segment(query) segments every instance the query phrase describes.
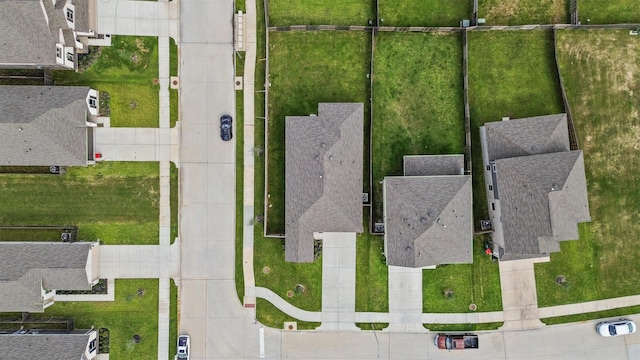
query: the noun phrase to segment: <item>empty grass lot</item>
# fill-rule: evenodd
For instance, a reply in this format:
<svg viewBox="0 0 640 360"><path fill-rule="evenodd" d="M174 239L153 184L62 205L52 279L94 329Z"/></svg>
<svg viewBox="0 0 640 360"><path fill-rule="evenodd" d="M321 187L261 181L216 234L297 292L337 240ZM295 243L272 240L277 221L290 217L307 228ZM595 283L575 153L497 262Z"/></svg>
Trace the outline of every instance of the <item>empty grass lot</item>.
<svg viewBox="0 0 640 360"><path fill-rule="evenodd" d="M477 305L477 312L502 311L500 280L498 264L492 261L489 256L484 253L484 238L479 236L474 239L473 264L451 264L438 267L434 270L423 270L423 308L426 313L459 313L470 312L469 305L473 303Z"/></svg>
<svg viewBox="0 0 640 360"><path fill-rule="evenodd" d="M269 207L267 230L269 234L284 234L285 228L284 213L285 161L285 116L305 116L318 113L318 104L322 102L352 102L365 103L365 119L368 112L368 85L370 35L362 32L305 32L301 33L270 33L270 74L268 140L268 174Z"/></svg>
<svg viewBox="0 0 640 360"><path fill-rule="evenodd" d="M11 226L34 225L47 225L58 226L79 225L78 239L93 240L98 238L106 244L157 244L159 237L159 163L107 162L90 167L83 168L77 167L69 168L66 175L0 175L0 223Z"/></svg>
<svg viewBox="0 0 640 360"><path fill-rule="evenodd" d="M480 31L468 33L469 49L469 96L472 138L474 224L478 224L479 220L488 218L488 214L482 169L482 164L479 129L485 122L498 121L506 115L514 119L542 115L560 113L564 111L561 99L558 76L553 54L553 46L552 33L548 31L534 30L532 31Z"/></svg>
<svg viewBox="0 0 640 360"><path fill-rule="evenodd" d="M536 276L538 292L538 301L541 306L548 306L638 294L640 285L640 266L637 259L637 245L640 240L640 176L638 172L640 161L640 100L637 95L640 88L640 43L637 38L629 35L627 30L558 31L558 49L559 61L581 148L584 152L585 166L592 222L580 225L580 240L561 243L561 253L552 254L550 264L536 264ZM554 281L557 275L564 275L568 283L563 286L556 285Z"/></svg>
<svg viewBox="0 0 640 360"><path fill-rule="evenodd" d="M268 10L269 22L269 26L306 25L366 25L369 19L373 19L375 11L375 3L370 0L312 0L314 1L302 0L293 1L287 0L270 0Z"/></svg>
<svg viewBox="0 0 640 360"><path fill-rule="evenodd" d="M101 92L108 92L110 97L111 126L138 127L159 127L159 85L154 85L154 79L158 79L158 38L149 37L112 36L112 46L99 48L92 47L92 51L99 51L100 55L87 70L79 72L63 70L53 71L54 85L78 85L89 86Z"/></svg>
<svg viewBox="0 0 640 360"><path fill-rule="evenodd" d="M459 26L461 20L471 18L473 10L473 1L465 0L404 0L400 1L394 0L379 0L381 26L396 26L400 27L417 26Z"/></svg>
<svg viewBox="0 0 640 360"><path fill-rule="evenodd" d="M486 25L515 25L538 24L568 24L570 20L568 0L478 0L478 12L479 18L486 18ZM582 1L580 1L578 6L582 6Z"/></svg>
<svg viewBox="0 0 640 360"><path fill-rule="evenodd" d="M108 328L110 337L110 348L109 357L113 360L122 360L135 359L146 360L157 359L158 349L158 280L152 279L137 279L133 280L115 280L115 302L57 302L45 310L44 314L34 314L33 317L61 317L74 319L76 328L82 329L97 328ZM141 335L141 340L138 344L132 340L133 335Z"/></svg>
<svg viewBox="0 0 640 360"><path fill-rule="evenodd" d="M579 0L579 17L582 24L608 24L631 23L640 23L640 2L633 0L609 0L605 1L599 0Z"/></svg>
<svg viewBox="0 0 640 360"><path fill-rule="evenodd" d="M381 236L372 235L368 233L368 223L364 224L365 233L357 234L356 247L356 303L355 308L357 312L388 312L388 269L384 255L384 238ZM371 324L365 324L369 329Z"/></svg>
<svg viewBox="0 0 640 360"><path fill-rule="evenodd" d="M374 222L382 222L382 189L381 180L386 176L403 174L403 156L425 154L462 154L464 150L464 114L461 35L457 34L444 35L403 33L385 33L377 36L374 63L374 95L372 151L374 206Z"/></svg>

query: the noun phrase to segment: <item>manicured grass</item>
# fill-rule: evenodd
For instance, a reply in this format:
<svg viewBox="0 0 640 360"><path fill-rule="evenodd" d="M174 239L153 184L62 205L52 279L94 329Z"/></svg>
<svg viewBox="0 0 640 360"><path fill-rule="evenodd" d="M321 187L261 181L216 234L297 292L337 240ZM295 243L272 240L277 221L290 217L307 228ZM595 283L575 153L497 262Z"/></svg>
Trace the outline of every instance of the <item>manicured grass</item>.
<svg viewBox="0 0 640 360"><path fill-rule="evenodd" d="M287 315L278 309L276 307L266 300L258 298L256 304L256 309L259 310L256 317L259 322L264 325L278 329L283 329L284 322L289 322L293 321L297 322L297 330L312 330L321 325L320 323L299 321L299 320Z"/></svg>
<svg viewBox="0 0 640 360"><path fill-rule="evenodd" d="M382 222L382 187L381 182L385 176L402 175L404 155L432 154L462 154L464 150L464 112L461 38L459 34L444 35L403 33L381 33L376 38L376 44L374 64L374 96L372 149L373 153L373 161L374 222Z"/></svg>
<svg viewBox="0 0 640 360"><path fill-rule="evenodd" d="M235 259L235 271L236 287L240 303L244 302L243 250L244 221L243 217L244 207L244 153L244 100L244 91L235 91L236 99L235 129L236 152L236 207L235 222L236 226ZM244 53L237 53L236 62L236 76L242 76L244 72Z"/></svg>
<svg viewBox="0 0 640 360"><path fill-rule="evenodd" d="M179 173L178 169L175 164L176 163L170 162L170 208L171 224L170 241L172 245L175 240L179 235L179 230L178 226L179 222L179 179Z"/></svg>
<svg viewBox="0 0 640 360"><path fill-rule="evenodd" d="M439 266L434 270L423 270L423 308L425 313L458 313L471 312L468 305L476 303L478 312L498 311L502 310L500 282L498 264L490 259L484 252L484 238L479 236L474 239L474 263ZM446 291L451 289L452 293Z"/></svg>
<svg viewBox="0 0 640 360"><path fill-rule="evenodd" d="M592 222L580 225L580 241L561 243L561 252L552 254L550 264L536 264L536 277L538 292L538 303L542 306L556 305L638 294L640 285L640 265L637 259L637 245L640 240L640 219L637 212L640 207L640 175L637 168L640 161L638 146L640 142L640 100L637 94L640 81L640 65L636 60L640 54L640 43L637 38L629 35L627 30L558 31L558 53L560 66L576 129L580 146L584 153L585 169ZM555 285L555 278L559 275L564 275L568 283L563 286Z"/></svg>
<svg viewBox="0 0 640 360"><path fill-rule="evenodd" d="M276 0L269 0L269 26L304 25L366 25L369 19L373 19L375 11L375 2L368 0L324 0L302 1Z"/></svg>
<svg viewBox="0 0 640 360"><path fill-rule="evenodd" d="M0 175L0 221L4 225L49 225L56 226L79 225L78 238L84 240L100 239L106 244L157 244L159 227L159 169L157 163L104 162L91 167L81 168L69 168L67 174L62 176L20 175Z"/></svg>
<svg viewBox="0 0 640 360"><path fill-rule="evenodd" d="M570 24L569 5L569 0L478 0L478 14L479 18L486 18L486 25L515 25L538 24ZM580 1L578 6L582 6L582 1Z"/></svg>
<svg viewBox="0 0 640 360"><path fill-rule="evenodd" d="M605 1L599 0L579 0L579 19L583 25L594 24L607 24L630 23L640 23L640 2L633 0L609 0Z"/></svg>
<svg viewBox="0 0 640 360"><path fill-rule="evenodd" d="M168 360L174 360L174 357L177 352L178 323L178 288L175 283L174 279L170 279L170 313L169 336L169 353Z"/></svg>
<svg viewBox="0 0 640 360"><path fill-rule="evenodd" d="M582 322L599 319L620 317L621 316L636 314L640 312L640 306L631 306L633 307L628 307L609 310L596 312L579 314L559 317L555 317L540 319L543 323L549 325L562 324L567 323L578 322Z"/></svg>
<svg viewBox="0 0 640 360"><path fill-rule="evenodd" d="M361 234L357 234L356 247L356 306L355 308L357 312L388 312L388 270L384 256L384 241L382 236L369 235L368 230L368 225L364 223L365 232ZM370 324L365 324L370 328Z"/></svg>
<svg viewBox="0 0 640 360"><path fill-rule="evenodd" d="M170 89L170 127L174 127L176 123L179 119L179 91L176 89ZM178 64L179 60L178 55L178 49L174 39L170 37L170 76L178 76Z"/></svg>
<svg viewBox="0 0 640 360"><path fill-rule="evenodd" d="M62 70L53 72L54 85L77 85L90 86L99 91L108 92L110 96L111 126L140 127L158 127L159 101L159 86L152 83L158 76L158 38L146 37L112 36L112 47L104 47L100 49L92 48L92 51L100 51L100 55L87 70L80 72Z"/></svg>
<svg viewBox="0 0 640 360"><path fill-rule="evenodd" d="M473 1L465 0L405 0L401 1L389 0L379 0L381 26L396 26L400 27L415 26L459 26L461 20L471 18L473 10Z"/></svg>
<svg viewBox="0 0 640 360"><path fill-rule="evenodd" d="M552 114L564 112L560 92L559 82L553 54L552 32L540 30L533 31L481 31L468 33L469 58L468 62L469 76L469 97L472 137L472 148L474 223L477 225L481 219L488 219L488 214L482 165L479 129L485 122L498 121L505 115L515 119L534 116Z"/></svg>
<svg viewBox="0 0 640 360"><path fill-rule="evenodd" d="M75 319L75 327L81 329L96 328L108 328L110 337L110 359L115 360L138 359L157 359L158 349L158 279L137 279L133 280L115 280L115 302L56 302L42 314L33 314L32 317L62 317ZM132 338L136 334L141 336L140 343L135 343Z"/></svg>
<svg viewBox="0 0 640 360"><path fill-rule="evenodd" d="M305 116L318 113L318 102L354 102L365 103L365 115L368 111L368 84L370 38L368 34L361 32L306 32L302 33L270 33L270 55L269 126L268 154L269 178L268 189L269 193L268 234L284 234L284 225L285 143L285 117L290 115Z"/></svg>
<svg viewBox="0 0 640 360"><path fill-rule="evenodd" d="M477 331L496 330L501 327L505 323L501 322L497 322L495 323L490 323L468 324L424 324L425 328L426 328L433 332L452 331Z"/></svg>

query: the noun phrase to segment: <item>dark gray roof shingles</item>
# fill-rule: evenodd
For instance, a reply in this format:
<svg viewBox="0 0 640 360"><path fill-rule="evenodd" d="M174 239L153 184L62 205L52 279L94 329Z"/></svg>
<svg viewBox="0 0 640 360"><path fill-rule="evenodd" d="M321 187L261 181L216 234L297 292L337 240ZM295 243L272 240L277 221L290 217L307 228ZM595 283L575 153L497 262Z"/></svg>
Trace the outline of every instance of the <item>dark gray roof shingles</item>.
<svg viewBox="0 0 640 360"><path fill-rule="evenodd" d="M414 155L404 156L403 158L404 176L422 176L445 175L460 175L464 174L464 155L457 154L455 155Z"/></svg>
<svg viewBox="0 0 640 360"><path fill-rule="evenodd" d="M45 359L50 360L86 360L85 353L90 338L90 334L0 334L0 356L4 359L21 360Z"/></svg>
<svg viewBox="0 0 640 360"><path fill-rule="evenodd" d="M320 103L318 116L286 117L285 150L285 256L287 261L298 262L313 262L313 232L362 232L362 190L363 168L363 105L355 103Z"/></svg>

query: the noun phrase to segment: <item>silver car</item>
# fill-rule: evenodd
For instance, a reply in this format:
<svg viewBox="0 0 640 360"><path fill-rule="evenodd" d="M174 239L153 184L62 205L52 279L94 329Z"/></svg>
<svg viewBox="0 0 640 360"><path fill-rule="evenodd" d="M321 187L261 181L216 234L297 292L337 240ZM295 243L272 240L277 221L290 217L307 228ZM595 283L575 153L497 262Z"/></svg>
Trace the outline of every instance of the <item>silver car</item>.
<svg viewBox="0 0 640 360"><path fill-rule="evenodd" d="M189 360L190 356L190 336L186 335L180 335L177 342L177 359L184 360Z"/></svg>
<svg viewBox="0 0 640 360"><path fill-rule="evenodd" d="M617 319L619 320L604 321L597 324L596 329L598 333L602 336L607 337L613 337L623 335L631 334L636 332L636 324L632 320L624 319Z"/></svg>

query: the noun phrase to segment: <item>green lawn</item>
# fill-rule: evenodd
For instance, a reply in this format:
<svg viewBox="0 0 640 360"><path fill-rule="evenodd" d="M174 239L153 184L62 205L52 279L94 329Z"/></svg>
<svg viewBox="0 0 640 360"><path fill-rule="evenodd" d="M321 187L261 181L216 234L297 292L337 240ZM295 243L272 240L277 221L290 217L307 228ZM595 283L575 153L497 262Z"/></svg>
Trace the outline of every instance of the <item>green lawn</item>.
<svg viewBox="0 0 640 360"><path fill-rule="evenodd" d="M284 159L285 117L290 115L305 116L318 113L318 102L356 102L365 103L365 114L368 113L368 84L370 36L362 32L305 32L303 33L270 33L270 80L271 86L269 92L269 142L268 146L269 174L268 189L269 193L268 234L284 234L284 178L285 168Z"/></svg>
<svg viewBox="0 0 640 360"><path fill-rule="evenodd" d="M609 0L605 1L599 0L579 0L579 19L583 25L592 24L607 24L630 23L640 23L640 3L636 0Z"/></svg>
<svg viewBox="0 0 640 360"><path fill-rule="evenodd" d="M607 318L611 318L623 316L627 315L638 314L640 311L640 306L631 306L633 307L628 307L609 310L596 312L565 316L559 317L555 317L540 319L544 324L550 325L561 324L573 322L582 322L599 319Z"/></svg>
<svg viewBox="0 0 640 360"><path fill-rule="evenodd" d="M256 305L257 313L256 317L259 322L264 325L278 329L283 329L284 322L296 322L297 328L299 330L312 330L321 325L320 323L300 321L282 312L269 302L266 300L258 298Z"/></svg>
<svg viewBox="0 0 640 360"><path fill-rule="evenodd" d="M584 154L590 210L592 221L580 226L580 241L561 243L561 253L552 254L550 264L536 264L536 276L538 291L538 301L541 306L548 306L638 294L640 283L640 265L637 260L637 245L640 240L640 176L637 170L640 159L640 123L638 89L640 82L640 64L636 60L640 54L640 43L636 37L629 36L628 30L558 31L558 53L560 66L575 124L580 146ZM563 275L567 280L566 286L557 286L554 281L557 275Z"/></svg>
<svg viewBox="0 0 640 360"><path fill-rule="evenodd" d="M76 167L70 168L65 176L45 175L0 175L0 222L4 225L45 225L58 226L79 225L78 238L84 240L100 239L106 244L157 244L159 237L159 163L105 162L85 168Z"/></svg>
<svg viewBox="0 0 640 360"><path fill-rule="evenodd" d="M570 23L569 7L569 0L478 0L478 12L479 18L486 18L486 25L515 25L538 24L566 24ZM582 2L583 1L579 0L578 4L581 10Z"/></svg>
<svg viewBox="0 0 640 360"><path fill-rule="evenodd" d="M464 332L473 331L477 331L496 330L501 327L505 323L501 322L494 323L490 323L468 324L424 324L425 328L429 329L432 332L455 331L466 331Z"/></svg>
<svg viewBox="0 0 640 360"><path fill-rule="evenodd" d="M53 71L54 85L77 85L90 86L99 91L109 93L111 126L138 127L159 127L159 85L154 85L154 79L158 79L158 38L146 37L112 36L112 46L100 48L91 48L91 51L99 51L100 54L90 67L84 71L76 72L63 70Z"/></svg>
<svg viewBox="0 0 640 360"><path fill-rule="evenodd" d="M158 280L144 279L137 279L133 280L115 280L115 302L56 302L42 314L33 314L32 317L62 317L75 319L75 326L80 329L97 328L108 328L110 336L110 350L109 355L111 360L144 359L157 359L158 343ZM135 343L132 338L136 334L141 336L140 343Z"/></svg>
<svg viewBox="0 0 640 360"><path fill-rule="evenodd" d="M368 232L368 223L364 224L365 233L357 234L356 247L356 304L355 308L357 312L388 312L388 269L384 255L384 239L382 236L370 235ZM369 328L371 324L366 324Z"/></svg>
<svg viewBox="0 0 640 360"><path fill-rule="evenodd" d="M461 34L441 35L414 33L382 33L377 36L374 63L374 96L372 149L373 153L373 178L374 222L382 222L382 186L380 182L386 176L403 174L403 155L432 154L462 154L464 150L464 113Z"/></svg>
<svg viewBox="0 0 640 360"><path fill-rule="evenodd" d="M396 26L400 27L415 26L459 26L461 20L466 19L471 19L473 8L473 1L467 0L379 0L381 26Z"/></svg>
<svg viewBox="0 0 640 360"><path fill-rule="evenodd" d="M170 127L174 127L176 123L179 119L179 91L176 89L170 89ZM178 64L179 60L178 55L178 49L174 39L170 37L170 76L178 76Z"/></svg>
<svg viewBox="0 0 640 360"><path fill-rule="evenodd" d="M299 0L295 1L283 0L269 0L269 26L304 25L366 25L369 19L374 19L375 7L374 2L370 0Z"/></svg>
<svg viewBox="0 0 640 360"><path fill-rule="evenodd" d="M179 224L179 171L174 162L170 162L170 206L171 226L170 239L171 245L179 235L178 222Z"/></svg>
<svg viewBox="0 0 640 360"><path fill-rule="evenodd" d="M178 323L178 288L175 283L175 282L172 278L170 281L170 313L169 336L169 355L168 360L174 360L174 357L177 351Z"/></svg>
<svg viewBox="0 0 640 360"><path fill-rule="evenodd" d="M236 129L235 133L236 145L236 209L235 220L236 228L235 232L236 236L235 247L235 280L238 296L241 303L244 303L244 287L243 264L243 232L244 221L243 217L244 207L243 197L244 193L244 127L244 91L236 91L236 106L235 123ZM236 76L242 76L244 72L244 53L238 52L236 59Z"/></svg>
<svg viewBox="0 0 640 360"><path fill-rule="evenodd" d="M472 140L474 224L478 224L479 220L488 218L484 181L482 173L482 163L479 133L479 127L488 121L498 121L506 115L514 119L542 115L560 113L564 111L562 103L557 72L553 55L553 41L551 32L539 30L531 31L487 31L469 32L469 58L468 62L469 78L469 100L471 120Z"/></svg>
<svg viewBox="0 0 640 360"><path fill-rule="evenodd" d="M477 311L481 312L496 311L502 310L500 281L498 264L490 259L484 252L484 237L475 237L474 242L474 263L439 266L434 270L423 270L423 308L426 313L459 313L470 312L469 305L473 303L477 305Z"/></svg>

